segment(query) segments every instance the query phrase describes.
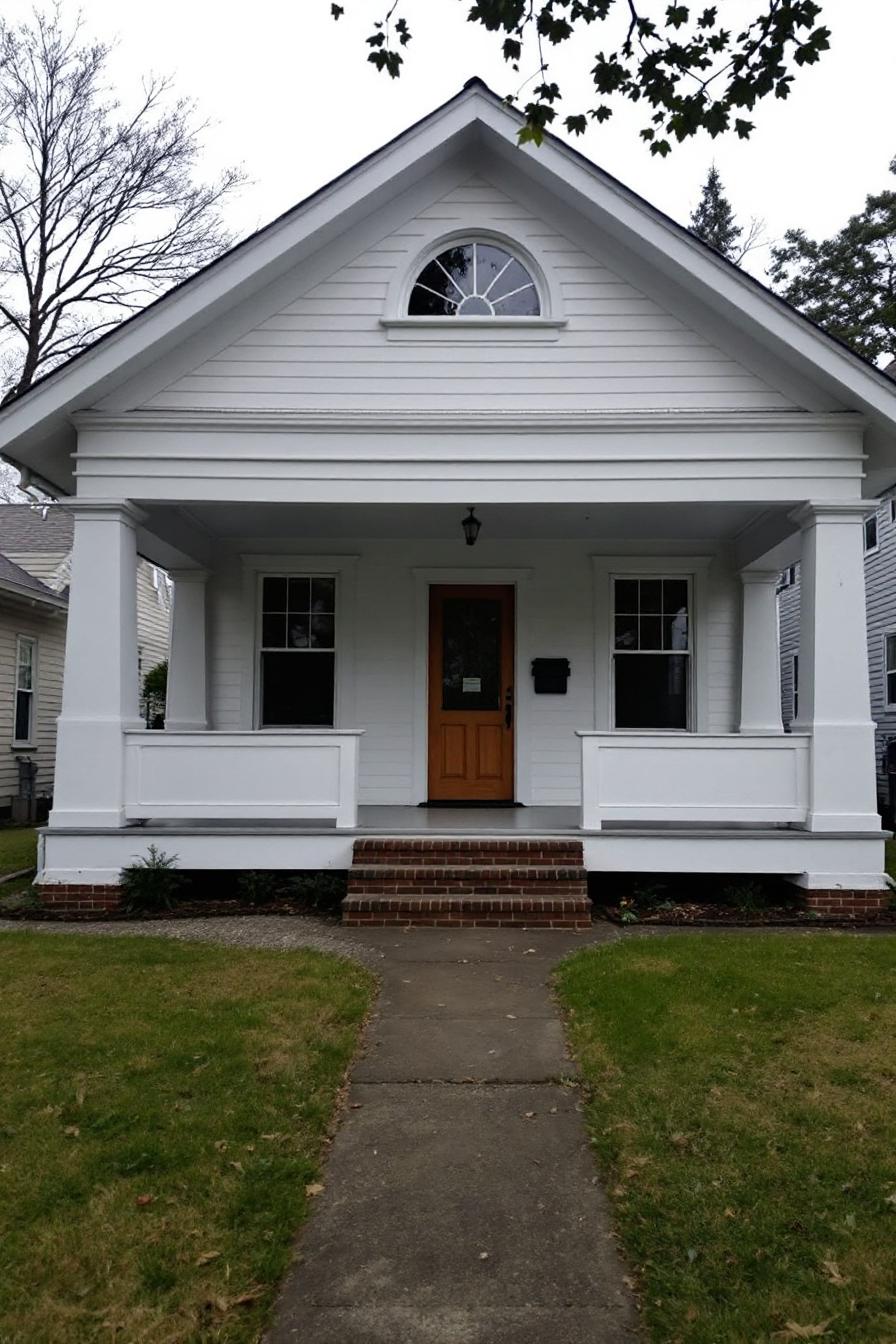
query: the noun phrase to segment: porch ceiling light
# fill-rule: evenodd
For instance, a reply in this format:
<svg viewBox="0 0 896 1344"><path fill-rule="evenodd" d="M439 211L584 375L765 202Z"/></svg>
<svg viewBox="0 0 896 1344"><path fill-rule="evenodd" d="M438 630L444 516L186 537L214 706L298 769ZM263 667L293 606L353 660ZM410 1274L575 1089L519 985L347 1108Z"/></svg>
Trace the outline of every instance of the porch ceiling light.
<svg viewBox="0 0 896 1344"><path fill-rule="evenodd" d="M473 546L477 539L481 526L481 522L475 515L473 506L470 506L468 514L462 521L462 526L467 546Z"/></svg>

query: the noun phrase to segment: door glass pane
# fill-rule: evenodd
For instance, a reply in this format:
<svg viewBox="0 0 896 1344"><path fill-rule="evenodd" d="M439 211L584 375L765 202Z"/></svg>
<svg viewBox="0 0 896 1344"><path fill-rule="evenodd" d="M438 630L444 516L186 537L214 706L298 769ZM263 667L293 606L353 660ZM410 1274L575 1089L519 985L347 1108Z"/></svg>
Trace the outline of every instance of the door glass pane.
<svg viewBox="0 0 896 1344"><path fill-rule="evenodd" d="M442 706L443 710L496 710L501 708L501 602L495 598L447 598L443 601Z"/></svg>
<svg viewBox="0 0 896 1344"><path fill-rule="evenodd" d="M615 694L615 720L617 728L638 729L687 729L689 658L685 655L658 655L618 656L614 660Z"/></svg>

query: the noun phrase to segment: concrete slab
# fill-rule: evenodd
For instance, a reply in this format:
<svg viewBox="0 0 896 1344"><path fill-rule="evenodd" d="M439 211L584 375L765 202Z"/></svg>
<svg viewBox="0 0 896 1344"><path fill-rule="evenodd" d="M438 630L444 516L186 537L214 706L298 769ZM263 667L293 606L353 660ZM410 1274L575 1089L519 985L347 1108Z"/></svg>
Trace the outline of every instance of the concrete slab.
<svg viewBox="0 0 896 1344"><path fill-rule="evenodd" d="M469 1017L419 1018L387 1016L374 1021L368 1033L365 1054L352 1073L356 1082L406 1083L435 1081L454 1082L486 1081L515 1083L548 1081L574 1074L574 1066L567 1053L560 1020L548 1017Z"/></svg>
<svg viewBox="0 0 896 1344"><path fill-rule="evenodd" d="M354 1085L350 1095L350 1119L336 1136L321 1195L299 1261L285 1285L269 1344L379 1344L486 1344L619 1344L636 1338L637 1318L609 1227L607 1210L581 1120L577 1090L558 1086L485 1087Z"/></svg>
<svg viewBox="0 0 896 1344"><path fill-rule="evenodd" d="M494 1017L500 1020L505 1015L554 1017L555 1011L548 987L550 968L540 958L537 972L523 963L492 964L427 962L421 963L402 963L384 968L384 984L379 1003L380 1014L391 1018L411 1016L422 1017Z"/></svg>
<svg viewBox="0 0 896 1344"><path fill-rule="evenodd" d="M412 927L407 929L384 928L364 930L339 930L344 938L382 951L390 961L435 961L465 964L514 960L546 960L550 965L572 952L590 944L616 940L620 933L614 925L598 922L590 931L577 933L555 930L490 930L471 928L444 930Z"/></svg>

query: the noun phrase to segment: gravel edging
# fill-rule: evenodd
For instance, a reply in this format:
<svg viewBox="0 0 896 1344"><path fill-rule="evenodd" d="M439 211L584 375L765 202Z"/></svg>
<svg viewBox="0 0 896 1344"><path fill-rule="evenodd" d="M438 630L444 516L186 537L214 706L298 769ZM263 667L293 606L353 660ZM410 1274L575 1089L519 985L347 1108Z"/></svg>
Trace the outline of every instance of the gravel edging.
<svg viewBox="0 0 896 1344"><path fill-rule="evenodd" d="M206 942L226 946L278 951L309 949L353 959L371 966L379 966L386 954L367 945L354 933L312 916L295 917L285 920L242 915L230 917L186 919L121 920L90 920L71 923L44 920L0 919L0 932L28 930L41 933L88 934L115 937L165 937L181 941Z"/></svg>

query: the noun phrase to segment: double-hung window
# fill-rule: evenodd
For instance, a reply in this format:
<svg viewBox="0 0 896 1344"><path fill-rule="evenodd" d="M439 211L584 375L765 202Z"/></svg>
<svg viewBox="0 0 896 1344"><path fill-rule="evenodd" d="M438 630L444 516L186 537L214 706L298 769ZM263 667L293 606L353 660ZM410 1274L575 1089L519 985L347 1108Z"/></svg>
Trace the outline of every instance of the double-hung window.
<svg viewBox="0 0 896 1344"><path fill-rule="evenodd" d="M877 515L875 512L864 519L864 549L865 555L878 549L878 524Z"/></svg>
<svg viewBox="0 0 896 1344"><path fill-rule="evenodd" d="M33 746L35 720L36 640L30 637L19 635L16 642L16 666L14 712L13 746Z"/></svg>
<svg viewBox="0 0 896 1344"><path fill-rule="evenodd" d="M688 578L640 577L618 577L613 579L613 616L614 620L613 675L614 722L617 729L670 730L687 730L689 726L691 691L691 586Z"/></svg>
<svg viewBox="0 0 896 1344"><path fill-rule="evenodd" d="M884 677L885 705L888 709L896 707L896 632L886 633L884 640L884 658L885 662Z"/></svg>
<svg viewBox="0 0 896 1344"><path fill-rule="evenodd" d="M334 725L336 621L336 581L334 576L267 575L261 580L261 620L259 681L260 685L259 719L262 727L330 727Z"/></svg>

